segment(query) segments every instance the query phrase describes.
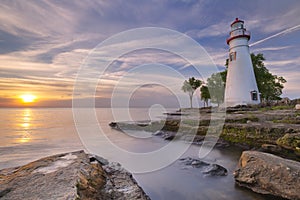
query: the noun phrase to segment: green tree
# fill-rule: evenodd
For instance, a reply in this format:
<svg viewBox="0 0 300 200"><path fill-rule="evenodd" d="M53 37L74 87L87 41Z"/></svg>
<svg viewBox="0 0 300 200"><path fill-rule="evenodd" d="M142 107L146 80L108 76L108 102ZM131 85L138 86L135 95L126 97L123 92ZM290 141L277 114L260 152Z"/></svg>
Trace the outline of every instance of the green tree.
<svg viewBox="0 0 300 200"><path fill-rule="evenodd" d="M286 80L281 76L274 75L265 67L264 63L265 59L263 55L263 54L260 53L256 55L252 53L251 56L253 66L258 88L260 93L261 93L261 97L262 101L264 101L268 102L272 100L280 100L281 98L280 96L284 87L283 83L286 83Z"/></svg>
<svg viewBox="0 0 300 200"><path fill-rule="evenodd" d="M202 85L202 81L194 78L195 77L193 77L186 80L185 80L181 89L186 93L188 93L190 100L190 106L192 109L192 101L193 95L196 89L200 87Z"/></svg>
<svg viewBox="0 0 300 200"><path fill-rule="evenodd" d="M225 88L226 74L228 74L224 71L222 72L212 74L210 78L207 79L207 87L208 87L212 103L217 103L218 106L222 103L224 102L224 94Z"/></svg>
<svg viewBox="0 0 300 200"><path fill-rule="evenodd" d="M208 100L211 98L210 95L208 87L204 85L202 85L200 89L201 95L200 94L201 100L205 101L204 102L204 107L207 107L205 106L206 104L208 108Z"/></svg>

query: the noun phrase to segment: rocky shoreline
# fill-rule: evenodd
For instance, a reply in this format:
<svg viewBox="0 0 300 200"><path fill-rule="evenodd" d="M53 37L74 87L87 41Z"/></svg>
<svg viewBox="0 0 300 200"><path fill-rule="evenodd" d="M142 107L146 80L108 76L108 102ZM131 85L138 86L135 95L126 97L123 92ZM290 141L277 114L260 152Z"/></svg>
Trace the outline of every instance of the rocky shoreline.
<svg viewBox="0 0 300 200"><path fill-rule="evenodd" d="M221 127L222 131L218 139L217 147L225 147L231 145L236 145L246 150L253 149L270 153L294 160L300 161L300 149L299 145L300 135L300 111L293 108L282 107L282 109L270 109L250 107L242 107L240 108L231 108L227 109L224 124L218 125L218 119L211 119L211 108L201 109L181 109L177 111L178 115L167 115L166 119L158 121L128 122L114 122L110 123L111 127L121 131L132 130L138 130L152 132L154 135L159 136L166 140L174 140L178 139L195 144L202 144L206 136L208 128L215 128L217 129ZM191 129L196 135L191 135ZM194 112L199 112L196 116ZM215 137L213 135L208 137Z"/></svg>
<svg viewBox="0 0 300 200"><path fill-rule="evenodd" d="M23 166L0 170L0 198L4 200L12 199L16 200L27 199L51 199L55 200L59 199L63 200L68 199L80 200L95 199L103 200L112 199L117 199L121 200L128 199L138 199L145 200L150 199L143 190L137 183L130 173L123 168L117 163L111 163L100 157L87 154L83 151L60 154L40 159Z"/></svg>
<svg viewBox="0 0 300 200"><path fill-rule="evenodd" d="M79 151L54 155L40 159L19 167L9 168L0 170L0 199L6 200L15 199L13 200L30 199L49 199L57 200L61 199L92 200L96 199L101 200L113 199L120 200L149 200L150 198L137 183L130 172L126 170L118 163L109 161L96 155L87 154L83 150ZM192 169L193 168L205 176L219 177L228 175L228 170L222 166L214 163L210 163L194 158L186 157L178 160L182 170Z"/></svg>
<svg viewBox="0 0 300 200"><path fill-rule="evenodd" d="M225 148L234 145L246 150L241 157L239 167L235 173L235 177L237 185L248 188L257 193L272 195L288 199L300 199L300 195L296 192L300 190L300 184L298 181L300 177L300 110L292 106L259 107L241 106L242 107L228 108L225 113L226 115L224 124L222 124L222 130L215 148ZM166 140L181 140L198 145L203 144L208 128L212 126L218 128L218 119L213 119L211 113L213 108L207 108L205 109L181 109L174 113L167 113L166 119L158 121L128 122L112 122L110 126L120 131L133 130L141 130L151 132L156 136ZM191 130L196 131L196 136L191 135ZM274 172L283 175L278 177ZM246 163L245 157L249 158ZM214 109L213 112L219 112ZM271 158L269 163L268 157ZM215 137L213 135L208 137ZM291 168L291 162L293 163ZM273 180L274 176L276 180Z"/></svg>

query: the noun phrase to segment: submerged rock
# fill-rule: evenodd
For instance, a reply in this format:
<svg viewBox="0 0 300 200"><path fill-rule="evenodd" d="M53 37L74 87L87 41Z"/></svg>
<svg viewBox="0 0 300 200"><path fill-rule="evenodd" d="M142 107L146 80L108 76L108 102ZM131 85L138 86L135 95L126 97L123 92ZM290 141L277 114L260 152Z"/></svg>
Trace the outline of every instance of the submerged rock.
<svg viewBox="0 0 300 200"><path fill-rule="evenodd" d="M264 194L268 194L278 196L289 199L300 199L300 163L298 162L282 158L271 154L254 151L244 151L241 156L239 163L239 168L235 172L235 179L237 184L241 186L246 187L258 193Z"/></svg>
<svg viewBox="0 0 300 200"><path fill-rule="evenodd" d="M172 139L176 138L176 133L174 132L169 131L165 131L159 130L161 131L157 131L151 135L155 136L159 136L163 138L165 140L174 140Z"/></svg>
<svg viewBox="0 0 300 200"><path fill-rule="evenodd" d="M165 134L164 131L159 130L159 131L154 132L153 135L154 136L163 136Z"/></svg>
<svg viewBox="0 0 300 200"><path fill-rule="evenodd" d="M228 173L227 169L222 166L217 164L213 164L202 161L201 160L188 157L186 158L182 158L178 160L183 163L183 164L187 166L191 166L191 167L200 169L200 171L204 174L214 176L226 176Z"/></svg>
<svg viewBox="0 0 300 200"><path fill-rule="evenodd" d="M175 137L176 133L172 134L169 134L164 137L165 140L173 140Z"/></svg>
<svg viewBox="0 0 300 200"><path fill-rule="evenodd" d="M150 199L139 186L133 178L131 174L124 169L119 164L111 163L100 157L91 156L81 151L76 152L61 154L48 157L35 161L23 166L19 167L0 170L0 198L4 200L7 199L56 199L72 199L76 200L83 199L123 199Z"/></svg>
<svg viewBox="0 0 300 200"><path fill-rule="evenodd" d="M228 173L227 169L226 169L223 167L217 164L211 164L205 169L207 170L203 171L203 174L207 174L213 176L226 176Z"/></svg>

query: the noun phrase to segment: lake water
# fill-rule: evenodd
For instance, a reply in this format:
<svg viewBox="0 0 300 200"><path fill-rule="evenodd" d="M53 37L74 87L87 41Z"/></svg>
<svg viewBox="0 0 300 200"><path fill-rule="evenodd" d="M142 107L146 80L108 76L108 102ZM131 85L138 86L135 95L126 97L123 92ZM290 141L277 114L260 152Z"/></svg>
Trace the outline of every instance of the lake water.
<svg viewBox="0 0 300 200"><path fill-rule="evenodd" d="M25 108L23 109L0 109L0 169L22 165L39 158L59 153L85 149L77 133L73 119L72 110L64 108L50 109L33 109ZM222 165L229 170L228 176L218 177L204 176L198 169L194 168L185 169L181 162L177 161L166 167L157 171L139 174L134 174L135 178L151 199L179 199L242 199L246 200L255 199L259 200L267 198L235 186L234 179L232 174L236 167L241 151L234 148L226 149L214 149L204 160ZM168 143L158 137L152 137L145 139L134 138L115 130L111 129L108 125L114 118L109 108L96 108L98 122L108 138L116 145L124 149L138 153L152 151L162 147ZM133 120L149 119L149 115L153 120L153 112L149 114L147 109L130 109L130 113ZM199 146L192 145L185 153L182 157L188 156L197 158L199 150ZM119 161L122 165L126 164L126 160L122 159L119 154L111 154L105 158L114 161ZM90 125L87 120L86 126ZM161 117L159 113L156 117ZM101 144L99 148L101 151Z"/></svg>

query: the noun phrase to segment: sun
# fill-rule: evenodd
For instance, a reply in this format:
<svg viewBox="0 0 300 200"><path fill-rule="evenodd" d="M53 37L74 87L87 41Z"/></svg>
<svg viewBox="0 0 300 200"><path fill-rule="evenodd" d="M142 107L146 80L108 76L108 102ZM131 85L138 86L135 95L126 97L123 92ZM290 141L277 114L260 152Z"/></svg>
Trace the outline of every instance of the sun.
<svg viewBox="0 0 300 200"><path fill-rule="evenodd" d="M29 94L23 94L25 95L21 95L20 98L22 99L23 103L30 103L34 102L37 97L35 95Z"/></svg>

